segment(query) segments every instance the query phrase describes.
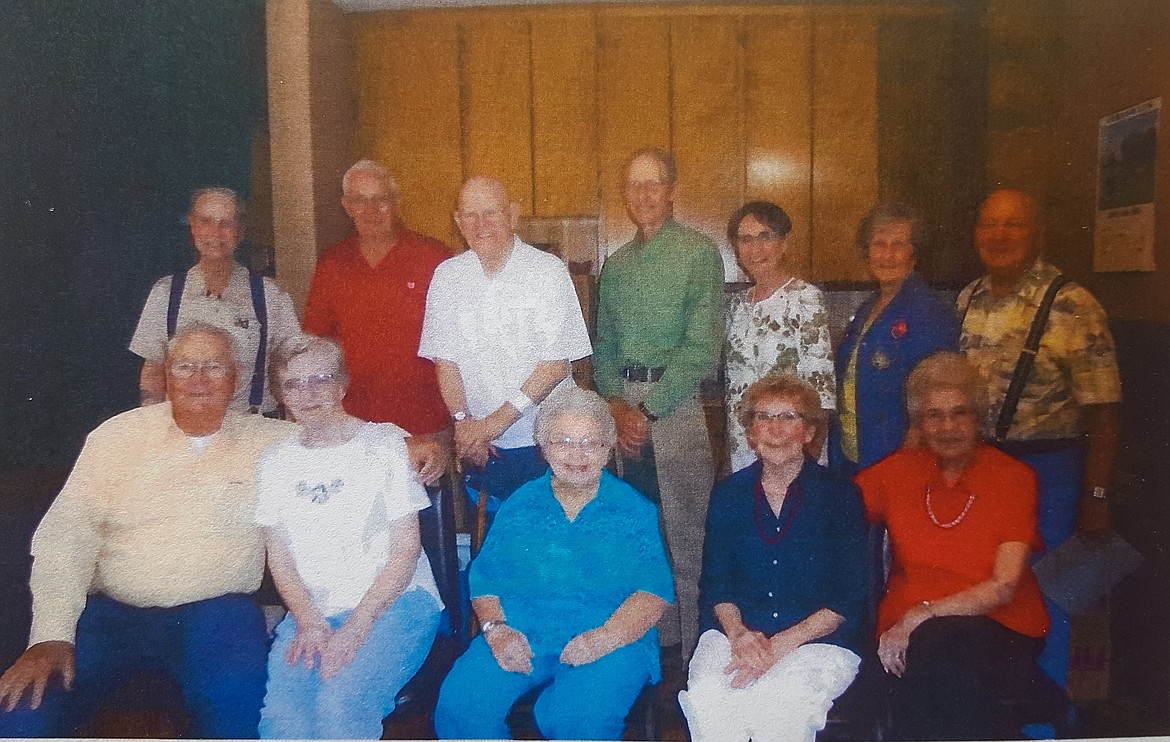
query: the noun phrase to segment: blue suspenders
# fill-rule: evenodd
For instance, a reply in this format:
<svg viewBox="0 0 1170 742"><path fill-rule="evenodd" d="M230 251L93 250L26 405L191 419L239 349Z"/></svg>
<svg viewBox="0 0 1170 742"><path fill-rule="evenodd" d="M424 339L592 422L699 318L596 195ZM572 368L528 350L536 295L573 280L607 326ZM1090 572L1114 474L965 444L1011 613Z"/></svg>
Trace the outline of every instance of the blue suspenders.
<svg viewBox="0 0 1170 742"><path fill-rule="evenodd" d="M259 325L260 333L259 344L252 376L249 398L249 404L253 413L258 412L263 402L268 336L268 326L263 275L249 271L249 285L253 309ZM172 277L167 310L167 336L172 339L177 329L178 314L188 271L184 270L175 273Z"/></svg>

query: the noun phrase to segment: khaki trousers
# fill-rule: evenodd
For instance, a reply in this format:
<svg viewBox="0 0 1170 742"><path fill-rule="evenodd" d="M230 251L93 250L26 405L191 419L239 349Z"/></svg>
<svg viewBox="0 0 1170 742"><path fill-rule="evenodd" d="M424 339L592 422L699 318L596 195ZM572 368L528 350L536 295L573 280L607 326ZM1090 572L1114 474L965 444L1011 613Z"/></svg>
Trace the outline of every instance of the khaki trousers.
<svg viewBox="0 0 1170 742"><path fill-rule="evenodd" d="M617 473L659 504L659 517L671 561L677 601L670 606L658 624L662 646L679 644L684 662L689 660L698 640L698 581L701 573L706 514L714 479L714 465L704 414L696 395L683 401L671 414L651 424L651 443L644 449L641 461L618 457ZM656 383L626 381L623 396L626 401L635 405L644 400Z"/></svg>

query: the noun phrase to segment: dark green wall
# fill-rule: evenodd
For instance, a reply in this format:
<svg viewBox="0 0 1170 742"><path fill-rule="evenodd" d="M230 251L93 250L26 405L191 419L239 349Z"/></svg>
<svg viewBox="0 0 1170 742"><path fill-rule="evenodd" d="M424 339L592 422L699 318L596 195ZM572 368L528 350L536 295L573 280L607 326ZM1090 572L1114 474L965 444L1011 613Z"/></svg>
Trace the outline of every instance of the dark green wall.
<svg viewBox="0 0 1170 742"><path fill-rule="evenodd" d="M125 349L150 284L159 276L191 262L192 254L182 220L190 190L203 184L223 184L246 193L252 172L251 139L265 116L263 0L90 0L7 0L0 26L0 407L0 469L70 462L87 432L103 419L135 404L138 361Z"/></svg>

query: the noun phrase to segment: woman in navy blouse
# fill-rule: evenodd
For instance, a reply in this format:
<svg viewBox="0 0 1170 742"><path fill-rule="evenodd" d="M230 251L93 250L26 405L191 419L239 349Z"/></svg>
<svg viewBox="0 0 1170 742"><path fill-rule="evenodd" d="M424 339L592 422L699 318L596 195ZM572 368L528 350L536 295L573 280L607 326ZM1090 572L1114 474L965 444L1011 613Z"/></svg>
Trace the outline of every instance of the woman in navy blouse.
<svg viewBox="0 0 1170 742"><path fill-rule="evenodd" d="M830 464L851 475L892 453L903 444L909 425L902 391L911 369L925 357L940 350L958 350L959 324L952 307L914 271L925 232L919 214L899 202L877 205L861 220L855 240L879 289L862 303L852 320L836 355L838 422L831 434Z"/></svg>
<svg viewBox="0 0 1170 742"><path fill-rule="evenodd" d="M814 388L792 376L769 376L749 387L737 411L759 460L715 486L708 513L700 601L703 631L689 668L688 688L679 697L693 740L812 740L824 725L831 702L849 686L860 664L856 643L866 595L865 530L861 500L854 484L817 464L805 451L827 422Z"/></svg>

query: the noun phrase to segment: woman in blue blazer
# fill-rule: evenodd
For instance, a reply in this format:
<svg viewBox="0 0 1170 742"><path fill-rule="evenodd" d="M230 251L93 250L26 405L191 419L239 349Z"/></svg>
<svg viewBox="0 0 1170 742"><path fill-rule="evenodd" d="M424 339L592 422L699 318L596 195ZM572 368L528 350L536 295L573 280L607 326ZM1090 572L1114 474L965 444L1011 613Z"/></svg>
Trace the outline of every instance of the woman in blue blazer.
<svg viewBox="0 0 1170 742"><path fill-rule="evenodd" d="M918 248L923 242L923 225L918 213L901 203L878 204L861 220L855 241L879 287L858 309L836 354L839 416L831 435L830 463L850 474L879 460L903 445L909 426L902 389L909 372L920 360L938 350L958 350L959 325L953 308L914 271Z"/></svg>

